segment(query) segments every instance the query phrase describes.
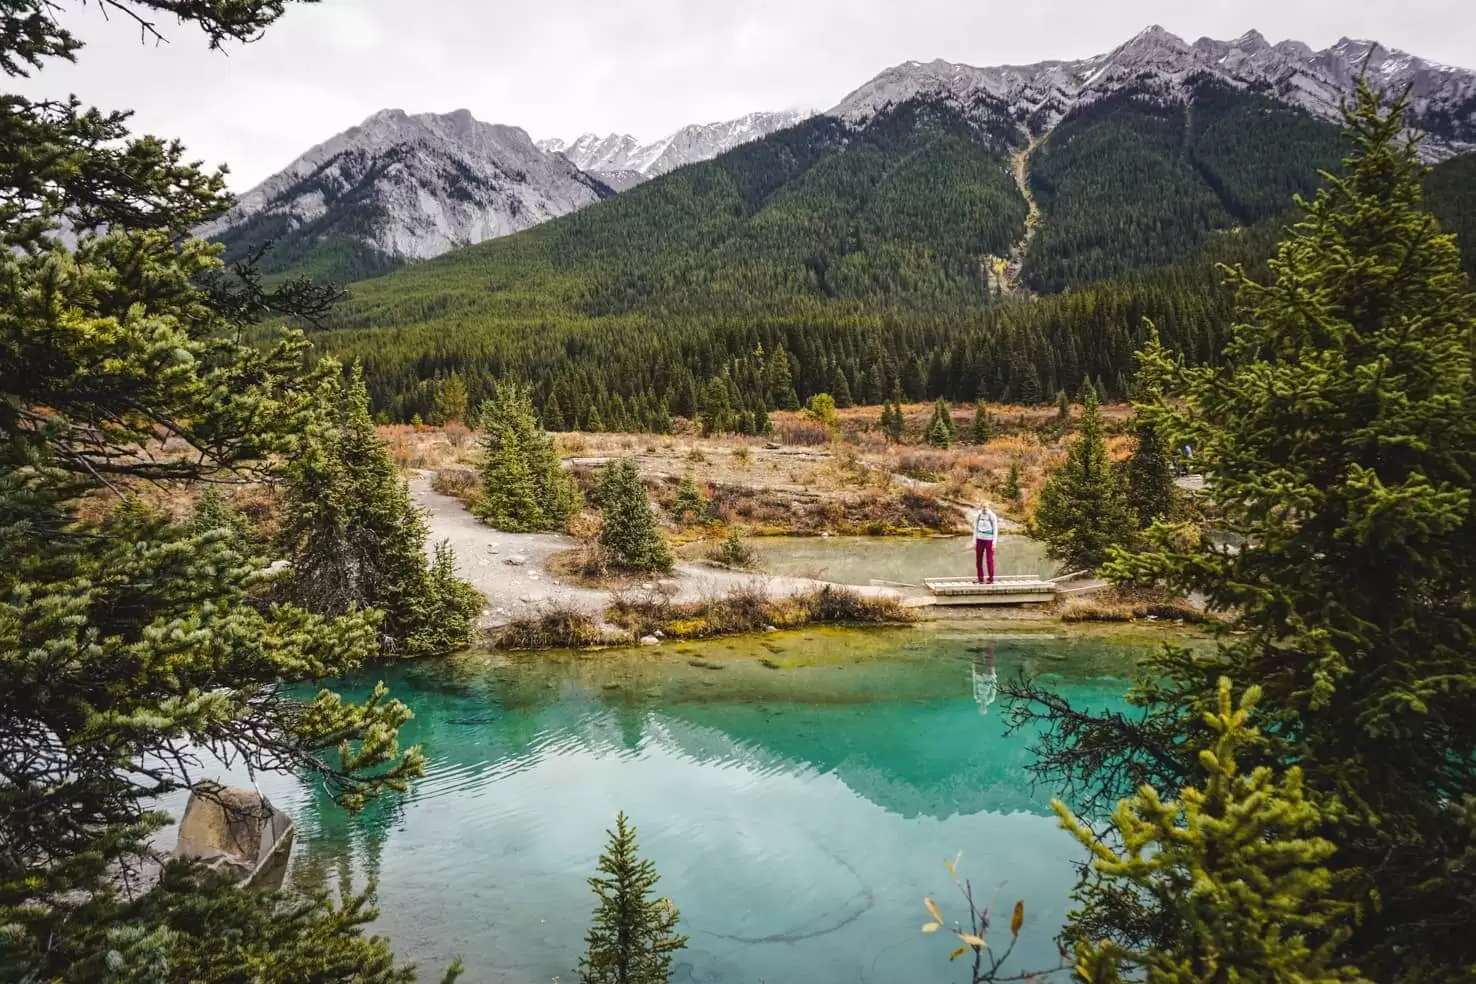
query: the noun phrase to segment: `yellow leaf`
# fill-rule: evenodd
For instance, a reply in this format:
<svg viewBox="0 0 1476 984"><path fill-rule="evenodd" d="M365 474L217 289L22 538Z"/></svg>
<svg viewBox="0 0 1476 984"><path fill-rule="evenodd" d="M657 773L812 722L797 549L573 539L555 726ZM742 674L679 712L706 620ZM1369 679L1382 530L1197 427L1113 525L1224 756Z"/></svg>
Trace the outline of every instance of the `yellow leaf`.
<svg viewBox="0 0 1476 984"><path fill-rule="evenodd" d="M970 946L982 949L987 948L987 945L981 937L971 934L965 934L959 933L958 936L961 941Z"/></svg>
<svg viewBox="0 0 1476 984"><path fill-rule="evenodd" d="M925 933L932 933L939 929L941 924L938 922L929 922L922 925L921 930Z"/></svg>
<svg viewBox="0 0 1476 984"><path fill-rule="evenodd" d="M949 954L949 959L953 960L967 951L968 947L964 946L956 949Z"/></svg>
<svg viewBox="0 0 1476 984"><path fill-rule="evenodd" d="M929 898L925 897L924 901L926 907L929 912L937 922L942 923L943 919L940 911L933 901Z"/></svg>
<svg viewBox="0 0 1476 984"><path fill-rule="evenodd" d="M956 854L955 859L945 860L945 866L952 879L956 882L958 879L956 869L958 861L961 857L961 851Z"/></svg>
<svg viewBox="0 0 1476 984"><path fill-rule="evenodd" d="M1023 900L1015 902L1011 924L1011 930L1012 936L1017 937L1022 926L1024 917L1024 905Z"/></svg>

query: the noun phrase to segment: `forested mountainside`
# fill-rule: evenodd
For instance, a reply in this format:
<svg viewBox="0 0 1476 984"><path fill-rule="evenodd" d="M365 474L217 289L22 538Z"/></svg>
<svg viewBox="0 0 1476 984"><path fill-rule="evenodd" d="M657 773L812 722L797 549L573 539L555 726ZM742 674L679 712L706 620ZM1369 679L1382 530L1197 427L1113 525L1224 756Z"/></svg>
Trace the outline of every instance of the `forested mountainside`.
<svg viewBox="0 0 1476 984"><path fill-rule="evenodd" d="M1038 400L1093 378L1108 395L1122 395L1147 315L1170 342L1197 358L1216 351L1231 310L1215 262L1261 263L1285 225L1296 192L1311 193L1320 168L1335 169L1345 149L1337 127L1262 97L1205 80L1184 104L1120 94L1076 109L1033 151L1012 119L968 117L941 100L916 99L884 109L859 130L827 115L647 183L581 212L354 286L319 343L323 349L364 361L376 405L397 420L431 412L438 378L457 370L478 398L505 374L533 380L546 418L563 425L648 426L666 413L689 414L708 380L717 376L740 405L784 406L815 392L843 389L859 400L880 400L898 383L906 396ZM1471 229L1469 158L1442 163L1432 184L1432 207L1462 231ZM1026 237L1028 204L1011 171L1024 153L1022 173L1041 209L1037 234ZM999 275L1007 258L1024 254L1023 276Z"/></svg>

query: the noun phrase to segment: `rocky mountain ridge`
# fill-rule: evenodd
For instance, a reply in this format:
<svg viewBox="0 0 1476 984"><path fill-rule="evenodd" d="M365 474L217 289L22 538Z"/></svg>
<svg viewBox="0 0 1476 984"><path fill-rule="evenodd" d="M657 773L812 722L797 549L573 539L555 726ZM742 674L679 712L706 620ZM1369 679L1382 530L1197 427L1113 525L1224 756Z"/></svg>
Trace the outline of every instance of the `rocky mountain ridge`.
<svg viewBox="0 0 1476 984"><path fill-rule="evenodd" d="M562 154L582 170L598 175L613 172L633 172L645 179L653 178L687 164L708 160L736 147L794 125L818 113L811 109L775 112L755 112L735 119L713 123L688 125L658 140L644 145L632 135L586 133L571 141L556 138L539 141L538 146L545 151Z"/></svg>
<svg viewBox="0 0 1476 984"><path fill-rule="evenodd" d="M973 116L1005 115L1037 134L1049 130L1074 108L1128 89L1164 99L1184 98L1192 83L1210 77L1236 88L1252 89L1327 120L1340 120L1340 104L1354 89L1354 80L1366 61L1369 79L1392 92L1410 87L1412 121L1427 133L1424 151L1433 161L1476 149L1476 72L1440 64L1370 41L1345 38L1320 52L1292 39L1272 45L1255 29L1229 42L1203 38L1191 44L1155 24L1108 53L1073 61L1048 61L1022 66L977 67L941 61L904 63L888 69L847 96L828 113L860 126L886 108L917 98L942 100Z"/></svg>

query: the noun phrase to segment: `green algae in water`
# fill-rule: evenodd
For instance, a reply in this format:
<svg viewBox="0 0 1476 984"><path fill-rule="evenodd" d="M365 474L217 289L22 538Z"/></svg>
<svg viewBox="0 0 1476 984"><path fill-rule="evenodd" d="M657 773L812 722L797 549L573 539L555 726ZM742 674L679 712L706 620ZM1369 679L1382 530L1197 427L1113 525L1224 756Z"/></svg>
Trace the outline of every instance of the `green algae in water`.
<svg viewBox="0 0 1476 984"><path fill-rule="evenodd" d="M691 944L677 959L676 982L956 980L946 941L919 933L924 895L938 898L949 918L962 913L942 861L963 850L962 869L984 898L1025 899L1028 916L1018 953L1021 968L1052 966L1078 851L1049 813L1050 790L1032 789L1026 774L1030 737L1005 735L1002 703L976 703L975 673L986 676L991 652L1001 680L1022 670L1050 673L1055 685L1089 707L1118 706L1140 647L1089 638L1028 635L985 639L970 625L933 625L888 630L815 629L625 653L478 656L384 668L386 683L417 712L401 738L425 747L429 774L409 792L349 818L306 784L287 780L265 791L300 821L293 876L304 884L379 879L380 932L429 974L462 953L470 981L533 982L572 980L593 900L586 883L616 812L623 808L638 826L642 850L660 867L660 889L679 905ZM343 682L346 695L362 697L377 676ZM721 672L689 665L692 658L724 666Z"/></svg>

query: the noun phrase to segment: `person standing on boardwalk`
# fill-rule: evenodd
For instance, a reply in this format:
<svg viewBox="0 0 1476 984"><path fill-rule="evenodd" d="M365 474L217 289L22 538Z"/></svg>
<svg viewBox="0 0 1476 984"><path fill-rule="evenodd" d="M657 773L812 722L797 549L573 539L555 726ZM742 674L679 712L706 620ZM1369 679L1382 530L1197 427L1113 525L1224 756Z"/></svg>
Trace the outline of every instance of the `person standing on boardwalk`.
<svg viewBox="0 0 1476 984"><path fill-rule="evenodd" d="M973 518L974 547L976 560L976 569L978 584L993 583L995 578L994 549L998 533L999 521L988 500L984 500L980 505Z"/></svg>

